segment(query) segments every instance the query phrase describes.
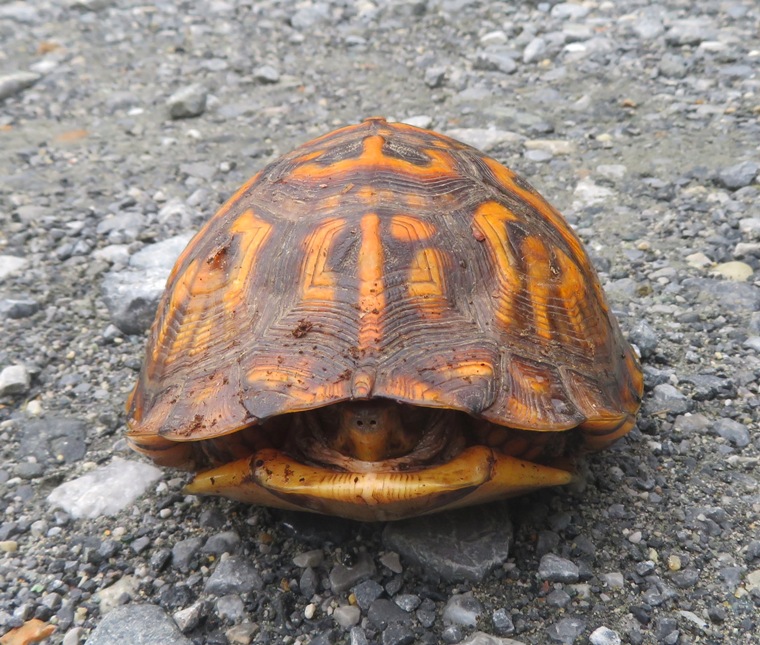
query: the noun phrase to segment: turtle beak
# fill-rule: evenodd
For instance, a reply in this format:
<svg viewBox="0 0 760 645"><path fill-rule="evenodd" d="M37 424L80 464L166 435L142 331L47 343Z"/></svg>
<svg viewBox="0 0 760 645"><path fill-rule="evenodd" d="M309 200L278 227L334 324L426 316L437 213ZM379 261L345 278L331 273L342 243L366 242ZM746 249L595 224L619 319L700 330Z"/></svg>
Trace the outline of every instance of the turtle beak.
<svg viewBox="0 0 760 645"><path fill-rule="evenodd" d="M279 451L272 449L261 450L254 455L199 474L186 488L187 493L225 496L239 501L293 510L302 510L341 516L351 519L366 521L396 520L417 515L441 511L517 495L540 488L568 484L574 476L568 471L541 465L504 455L484 446L472 446L447 463L414 471L374 472L346 472L298 463Z"/></svg>

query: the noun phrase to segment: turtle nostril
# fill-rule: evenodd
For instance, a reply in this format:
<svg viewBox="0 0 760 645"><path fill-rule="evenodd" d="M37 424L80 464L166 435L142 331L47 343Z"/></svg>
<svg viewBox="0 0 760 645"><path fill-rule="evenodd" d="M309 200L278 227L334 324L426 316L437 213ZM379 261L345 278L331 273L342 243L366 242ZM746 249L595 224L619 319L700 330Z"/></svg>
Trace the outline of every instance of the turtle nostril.
<svg viewBox="0 0 760 645"><path fill-rule="evenodd" d="M361 427L362 425L363 427L364 423L362 420L357 420L356 422L357 426Z"/></svg>
<svg viewBox="0 0 760 645"><path fill-rule="evenodd" d="M377 425L377 421L373 419L374 420L370 420L370 422L369 422L371 426L375 426Z"/></svg>

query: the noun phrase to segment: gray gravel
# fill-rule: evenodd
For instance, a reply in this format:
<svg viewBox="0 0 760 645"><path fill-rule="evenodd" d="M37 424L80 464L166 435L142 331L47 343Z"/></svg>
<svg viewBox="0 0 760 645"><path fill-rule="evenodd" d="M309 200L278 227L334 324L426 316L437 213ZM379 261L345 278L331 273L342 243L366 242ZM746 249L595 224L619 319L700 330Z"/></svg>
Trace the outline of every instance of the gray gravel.
<svg viewBox="0 0 760 645"><path fill-rule="evenodd" d="M759 451L760 387L760 153L760 13L756 0L527 2L440 0L133 2L126 0L0 0L0 614L0 635L34 618L57 627L49 643L280 643L342 644L465 643L471 645L752 643L760 629ZM463 521L454 515L385 527L307 517L183 494L183 474L152 470L125 446L123 406L142 360L146 329L166 272L188 238L257 169L294 146L335 127L380 114L453 134L484 149L522 174L563 211L587 245L622 326L644 355L647 393L638 428L608 452L588 458L579 485L485 508Z"/></svg>

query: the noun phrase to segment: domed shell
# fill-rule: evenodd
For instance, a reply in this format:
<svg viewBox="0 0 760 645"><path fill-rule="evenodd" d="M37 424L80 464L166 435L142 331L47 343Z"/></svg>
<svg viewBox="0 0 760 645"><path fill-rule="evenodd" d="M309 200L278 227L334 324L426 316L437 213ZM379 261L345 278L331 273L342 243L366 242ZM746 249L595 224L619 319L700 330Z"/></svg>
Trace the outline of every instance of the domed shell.
<svg viewBox="0 0 760 645"><path fill-rule="evenodd" d="M186 443L227 435L271 417L356 399L383 398L427 407L452 409L511 428L548 432L579 427L586 448L602 448L630 430L642 394L642 377L635 354L620 332L582 245L561 215L523 179L480 151L440 134L377 118L324 135L273 162L247 182L196 235L174 266L150 336L145 363L128 405L130 442L163 464L194 467Z"/></svg>

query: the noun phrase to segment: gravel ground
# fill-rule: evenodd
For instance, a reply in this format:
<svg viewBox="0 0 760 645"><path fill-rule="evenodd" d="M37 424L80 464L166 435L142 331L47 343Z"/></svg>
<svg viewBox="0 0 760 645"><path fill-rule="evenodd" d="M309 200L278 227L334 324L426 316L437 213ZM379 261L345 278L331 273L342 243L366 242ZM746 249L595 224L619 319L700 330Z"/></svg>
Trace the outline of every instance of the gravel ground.
<svg viewBox="0 0 760 645"><path fill-rule="evenodd" d="M0 496L0 634L23 625L42 636L45 624L56 627L48 643L310 643L464 643L482 645L506 643L758 643L760 594L760 393L760 216L758 212L760 11L755 0L527 2L461 0L257 1L0 0ZM587 245L623 327L644 356L647 390L639 427L611 450L588 459L584 486L533 495L511 503L382 527L303 516L183 495L184 474L154 470L125 447L123 406L142 359L146 325L168 266L191 234L245 179L271 159L318 134L377 113L443 131L475 144L524 175L565 213Z"/></svg>

